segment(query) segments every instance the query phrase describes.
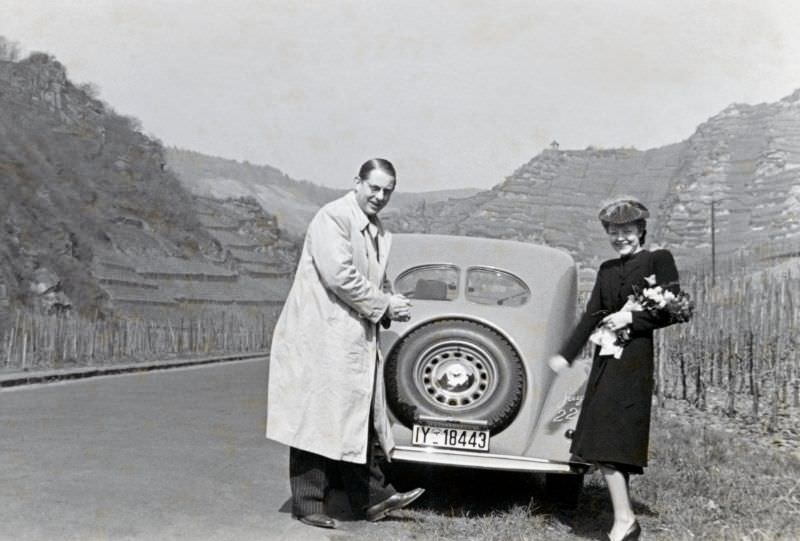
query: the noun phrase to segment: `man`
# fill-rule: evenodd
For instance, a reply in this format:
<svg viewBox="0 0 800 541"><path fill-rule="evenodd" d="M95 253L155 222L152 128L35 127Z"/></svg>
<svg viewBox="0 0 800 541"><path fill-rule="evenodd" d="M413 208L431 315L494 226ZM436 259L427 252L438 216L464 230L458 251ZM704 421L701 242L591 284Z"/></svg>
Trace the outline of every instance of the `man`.
<svg viewBox="0 0 800 541"><path fill-rule="evenodd" d="M355 181L354 190L320 209L309 225L293 284L274 331L270 359L267 422L267 437L290 446L290 476L293 515L305 524L334 529L338 524L325 513L324 500L332 471L338 470L354 511L361 513L370 521L380 520L393 510L405 507L421 495L424 490L419 488L406 493L398 493L385 479L375 456L373 443L377 440L387 458L394 444L389 425L382 374L383 367L377 342L378 323L388 324L390 320L409 320L411 303L404 296L392 294L384 273L390 247L390 234L383 229L377 215L388 202L395 187L396 173L391 163L382 159L372 159L363 164Z"/></svg>

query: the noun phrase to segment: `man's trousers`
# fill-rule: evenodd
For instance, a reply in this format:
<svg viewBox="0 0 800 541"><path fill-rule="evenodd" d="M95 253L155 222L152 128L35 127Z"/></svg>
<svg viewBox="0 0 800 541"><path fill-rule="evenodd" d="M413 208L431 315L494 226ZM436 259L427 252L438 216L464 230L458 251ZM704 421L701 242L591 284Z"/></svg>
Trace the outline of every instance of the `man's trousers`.
<svg viewBox="0 0 800 541"><path fill-rule="evenodd" d="M325 513L325 498L330 487L331 481L336 475L340 476L343 487L347 495L354 515L361 518L366 508L382 501L396 493L395 489L386 480L377 458L371 429L368 445L367 464L359 464L332 459L290 446L290 482L292 494L292 514L299 517L315 513Z"/></svg>

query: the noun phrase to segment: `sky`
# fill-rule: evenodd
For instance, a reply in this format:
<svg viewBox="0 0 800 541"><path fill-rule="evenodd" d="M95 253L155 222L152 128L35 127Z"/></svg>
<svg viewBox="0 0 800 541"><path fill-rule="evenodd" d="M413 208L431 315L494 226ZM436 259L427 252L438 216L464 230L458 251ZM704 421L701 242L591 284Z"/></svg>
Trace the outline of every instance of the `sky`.
<svg viewBox="0 0 800 541"><path fill-rule="evenodd" d="M775 102L800 87L800 3L793 0L557 0L497 1L450 0L428 1L110 0L0 0L0 35L19 43L24 52L50 52L66 66L72 82L96 84L101 98L120 113L140 119L145 132L170 145L231 159L275 166L292 177L334 187L348 187L362 161L381 156L395 162L399 191L493 187L556 140L562 149L633 147L643 150L686 140L697 126L732 103Z"/></svg>

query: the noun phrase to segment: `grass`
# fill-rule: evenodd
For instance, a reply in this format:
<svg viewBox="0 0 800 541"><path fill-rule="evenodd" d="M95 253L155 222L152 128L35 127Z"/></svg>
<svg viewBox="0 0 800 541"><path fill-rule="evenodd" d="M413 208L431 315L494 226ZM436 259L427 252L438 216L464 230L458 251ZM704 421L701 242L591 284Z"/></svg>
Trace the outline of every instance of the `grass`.
<svg viewBox="0 0 800 541"><path fill-rule="evenodd" d="M677 409L660 410L651 435L651 460L644 476L633 477L631 490L635 509L647 540L768 540L800 538L800 457L784 449L775 448L765 439L714 426L713 418L687 417ZM541 480L531 475L461 470L436 470L425 472L413 471L400 484L420 484L429 490L413 509L396 513L389 519L379 524L345 523L346 529L335 534L335 539L362 539L439 541L468 539L493 540L572 540L603 539L612 522L612 512L604 482L598 472L587 476L582 496L575 510L564 509L545 499Z"/></svg>

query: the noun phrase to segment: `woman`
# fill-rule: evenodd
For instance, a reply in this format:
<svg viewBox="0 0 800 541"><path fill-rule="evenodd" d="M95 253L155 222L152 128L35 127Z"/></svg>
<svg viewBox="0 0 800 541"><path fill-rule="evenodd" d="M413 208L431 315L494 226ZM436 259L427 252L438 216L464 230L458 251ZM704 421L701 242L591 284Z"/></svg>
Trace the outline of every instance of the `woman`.
<svg viewBox="0 0 800 541"><path fill-rule="evenodd" d="M603 326L615 332L627 327L630 331L630 341L624 346L621 356L602 355L599 346L595 351L582 408L573 437L571 452L578 457L599 467L607 483L614 511L614 524L608 536L613 541L638 539L641 529L632 510L628 489L629 474L642 474L647 462L651 401L653 386L653 330L671 324L669 315L624 309L628 296L648 286L645 278L655 274L656 283L677 292L678 275L672 255L666 250L646 251L642 246L645 241L648 209L639 202L631 199L622 199L605 206L598 215L619 258L607 261L600 266L595 284L585 311L576 328L558 355L549 360L550 367L557 372L572 362L596 328Z"/></svg>

